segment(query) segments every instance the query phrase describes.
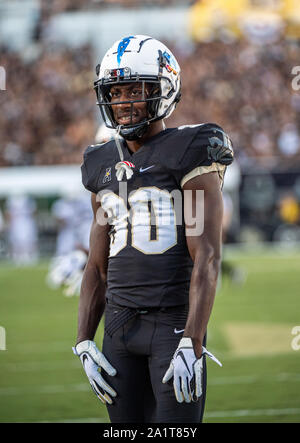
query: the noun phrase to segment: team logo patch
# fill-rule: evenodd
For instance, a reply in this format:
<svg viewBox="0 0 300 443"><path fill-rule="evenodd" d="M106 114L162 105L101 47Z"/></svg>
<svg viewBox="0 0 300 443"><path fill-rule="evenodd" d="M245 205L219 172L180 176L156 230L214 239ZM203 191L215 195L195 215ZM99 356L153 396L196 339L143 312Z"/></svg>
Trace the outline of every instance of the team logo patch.
<svg viewBox="0 0 300 443"><path fill-rule="evenodd" d="M107 168L102 182L103 184L111 181L111 167L109 168Z"/></svg>

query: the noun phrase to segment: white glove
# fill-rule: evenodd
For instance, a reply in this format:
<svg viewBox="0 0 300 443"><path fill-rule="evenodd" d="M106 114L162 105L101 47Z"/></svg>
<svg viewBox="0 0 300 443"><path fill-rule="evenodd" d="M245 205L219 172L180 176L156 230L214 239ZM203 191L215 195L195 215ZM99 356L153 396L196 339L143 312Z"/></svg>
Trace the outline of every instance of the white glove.
<svg viewBox="0 0 300 443"><path fill-rule="evenodd" d="M80 294L81 285L83 276L83 272L82 270L79 270L75 271L65 280L64 285L63 294L68 297L76 296Z"/></svg>
<svg viewBox="0 0 300 443"><path fill-rule="evenodd" d="M166 384L173 376L173 385L176 398L179 403L185 402L189 403L193 400L197 401L202 395L203 354L207 355L218 364L222 367L222 365L206 348L202 346L202 355L198 360L195 354L191 338L187 337L183 337L180 341L171 361L170 365L163 378L162 382Z"/></svg>
<svg viewBox="0 0 300 443"><path fill-rule="evenodd" d="M65 295L74 295L76 291L79 293L81 281L79 278L80 275L82 279L83 270L85 265L87 261L87 256L85 252L81 250L76 250L66 255L55 257L51 262L49 271L47 277L46 281L49 287L56 289L60 287L66 287L73 286ZM77 283L73 290L73 288L75 281Z"/></svg>
<svg viewBox="0 0 300 443"><path fill-rule="evenodd" d="M74 347L72 348L74 353L79 356L90 383L93 390L97 396L104 404L107 403L112 404L112 400L110 396L115 397L117 395L113 388L110 387L105 381L102 376L99 372L99 368L103 368L110 376L116 375L116 371L107 360L103 354L99 350L96 345L94 341L86 340L79 343Z"/></svg>

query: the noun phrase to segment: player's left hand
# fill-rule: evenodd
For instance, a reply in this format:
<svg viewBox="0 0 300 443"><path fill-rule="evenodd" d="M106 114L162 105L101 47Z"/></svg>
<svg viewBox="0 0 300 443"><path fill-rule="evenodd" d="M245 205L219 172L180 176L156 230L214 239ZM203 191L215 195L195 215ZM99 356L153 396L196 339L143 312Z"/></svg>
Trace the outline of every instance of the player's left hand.
<svg viewBox="0 0 300 443"><path fill-rule="evenodd" d="M180 341L178 347L175 352L169 367L164 376L162 382L166 384L173 376L173 385L176 398L179 403L185 402L189 403L193 400L196 401L202 396L202 384L203 362L203 355L205 354L221 366L223 365L202 345L202 354L200 358L196 357L191 338L187 337L183 337Z"/></svg>

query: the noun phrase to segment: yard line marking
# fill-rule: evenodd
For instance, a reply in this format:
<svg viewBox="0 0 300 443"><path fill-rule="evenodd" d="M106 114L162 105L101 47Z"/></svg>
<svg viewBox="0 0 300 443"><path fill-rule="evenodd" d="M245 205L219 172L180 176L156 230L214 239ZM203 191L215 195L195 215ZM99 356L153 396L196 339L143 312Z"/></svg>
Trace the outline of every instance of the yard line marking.
<svg viewBox="0 0 300 443"><path fill-rule="evenodd" d="M293 408L277 409L273 408L271 409L255 409L239 410L217 411L206 412L204 415L205 418L231 417L236 417L257 416L264 416L287 415L295 415L300 414L300 408Z"/></svg>
<svg viewBox="0 0 300 443"><path fill-rule="evenodd" d="M110 423L108 419L99 417L85 417L83 418L70 418L60 419L62 418L55 420L56 419L48 420L40 420L38 421L26 419L22 420L23 419L17 419L16 423Z"/></svg>
<svg viewBox="0 0 300 443"><path fill-rule="evenodd" d="M247 356L261 356L283 354L287 353L291 354L293 351L291 347L291 329L292 325L288 323L277 323L247 322L231 322L223 325L222 329L232 353L240 357Z"/></svg>
<svg viewBox="0 0 300 443"><path fill-rule="evenodd" d="M255 416L259 417L266 416L273 416L296 415L300 414L300 408L289 408L281 409L272 408L268 409L247 409L220 411L212 411L204 413L204 418L213 418L236 417L248 417ZM94 417L86 417L84 418L74 418L54 420L43 420L39 421L21 420L17 420L17 422L44 423L91 423L95 422L104 423L109 423L106 418Z"/></svg>
<svg viewBox="0 0 300 443"><path fill-rule="evenodd" d="M58 394L63 393L82 392L91 390L89 383L84 383L80 384L60 385L29 386L0 388L0 396L9 396L29 394Z"/></svg>
<svg viewBox="0 0 300 443"><path fill-rule="evenodd" d="M11 344L9 349L13 350L14 352L22 354L26 353L27 354L44 352L47 353L51 352L55 352L55 353L64 351L68 352L72 352L71 349L73 344L73 340L69 342L38 342L26 343L22 344L18 343L17 345Z"/></svg>
<svg viewBox="0 0 300 443"><path fill-rule="evenodd" d="M15 396L27 394L37 395L44 394L54 394L78 392L85 392L91 390L88 381L87 383L77 384L51 385L41 385L13 387L4 387L0 388L0 396ZM300 374L294 373L281 373L273 377L261 376L251 376L229 377L224 377L214 378L210 380L208 378L208 386L229 385L237 384L235 385L251 384L259 382L265 383L270 382L300 382Z"/></svg>
<svg viewBox="0 0 300 443"><path fill-rule="evenodd" d="M242 384L250 384L260 382L266 383L271 382L293 382L300 381L300 374L296 373L281 373L271 376L264 375L258 376L240 376L222 377L214 378L210 380L208 379L208 385L219 385Z"/></svg>
<svg viewBox="0 0 300 443"><path fill-rule="evenodd" d="M109 421L108 420L104 418L94 417L90 417L86 418L76 418L72 419L72 418L69 419L49 420L35 421L31 423L109 423Z"/></svg>
<svg viewBox="0 0 300 443"><path fill-rule="evenodd" d="M3 371L19 373L26 372L40 372L41 370L45 371L50 370L60 370L60 369L64 370L77 369L82 367L80 361L75 360L64 360L54 362L52 361L48 361L40 362L36 361L30 362L19 362L13 363L1 364L1 370Z"/></svg>

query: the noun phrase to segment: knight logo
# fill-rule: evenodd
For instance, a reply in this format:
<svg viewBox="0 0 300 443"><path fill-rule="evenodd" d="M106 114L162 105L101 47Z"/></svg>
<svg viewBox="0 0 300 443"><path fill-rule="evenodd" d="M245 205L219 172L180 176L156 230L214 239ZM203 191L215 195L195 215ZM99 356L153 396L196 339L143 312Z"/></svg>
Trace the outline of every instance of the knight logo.
<svg viewBox="0 0 300 443"><path fill-rule="evenodd" d="M210 145L208 147L207 145L208 158L214 161L218 161L222 158L222 163L226 165L231 163L232 161L232 145L230 140L226 133L222 132L224 131L219 131L222 135L224 140L220 140L217 136L211 137L209 137L209 141Z"/></svg>
<svg viewBox="0 0 300 443"><path fill-rule="evenodd" d="M123 56L126 50L126 49L129 44L131 39L134 39L134 36L128 36L130 37L126 37L119 43L117 53L117 58L118 66L120 66L122 56Z"/></svg>
<svg viewBox="0 0 300 443"><path fill-rule="evenodd" d="M127 179L128 180L132 177L133 173L133 168L135 168L135 166L132 162L126 161L119 161L115 166L117 179L118 181L122 181L125 173L126 180Z"/></svg>
<svg viewBox="0 0 300 443"><path fill-rule="evenodd" d="M105 174L103 178L103 184L111 181L111 168L107 168Z"/></svg>

